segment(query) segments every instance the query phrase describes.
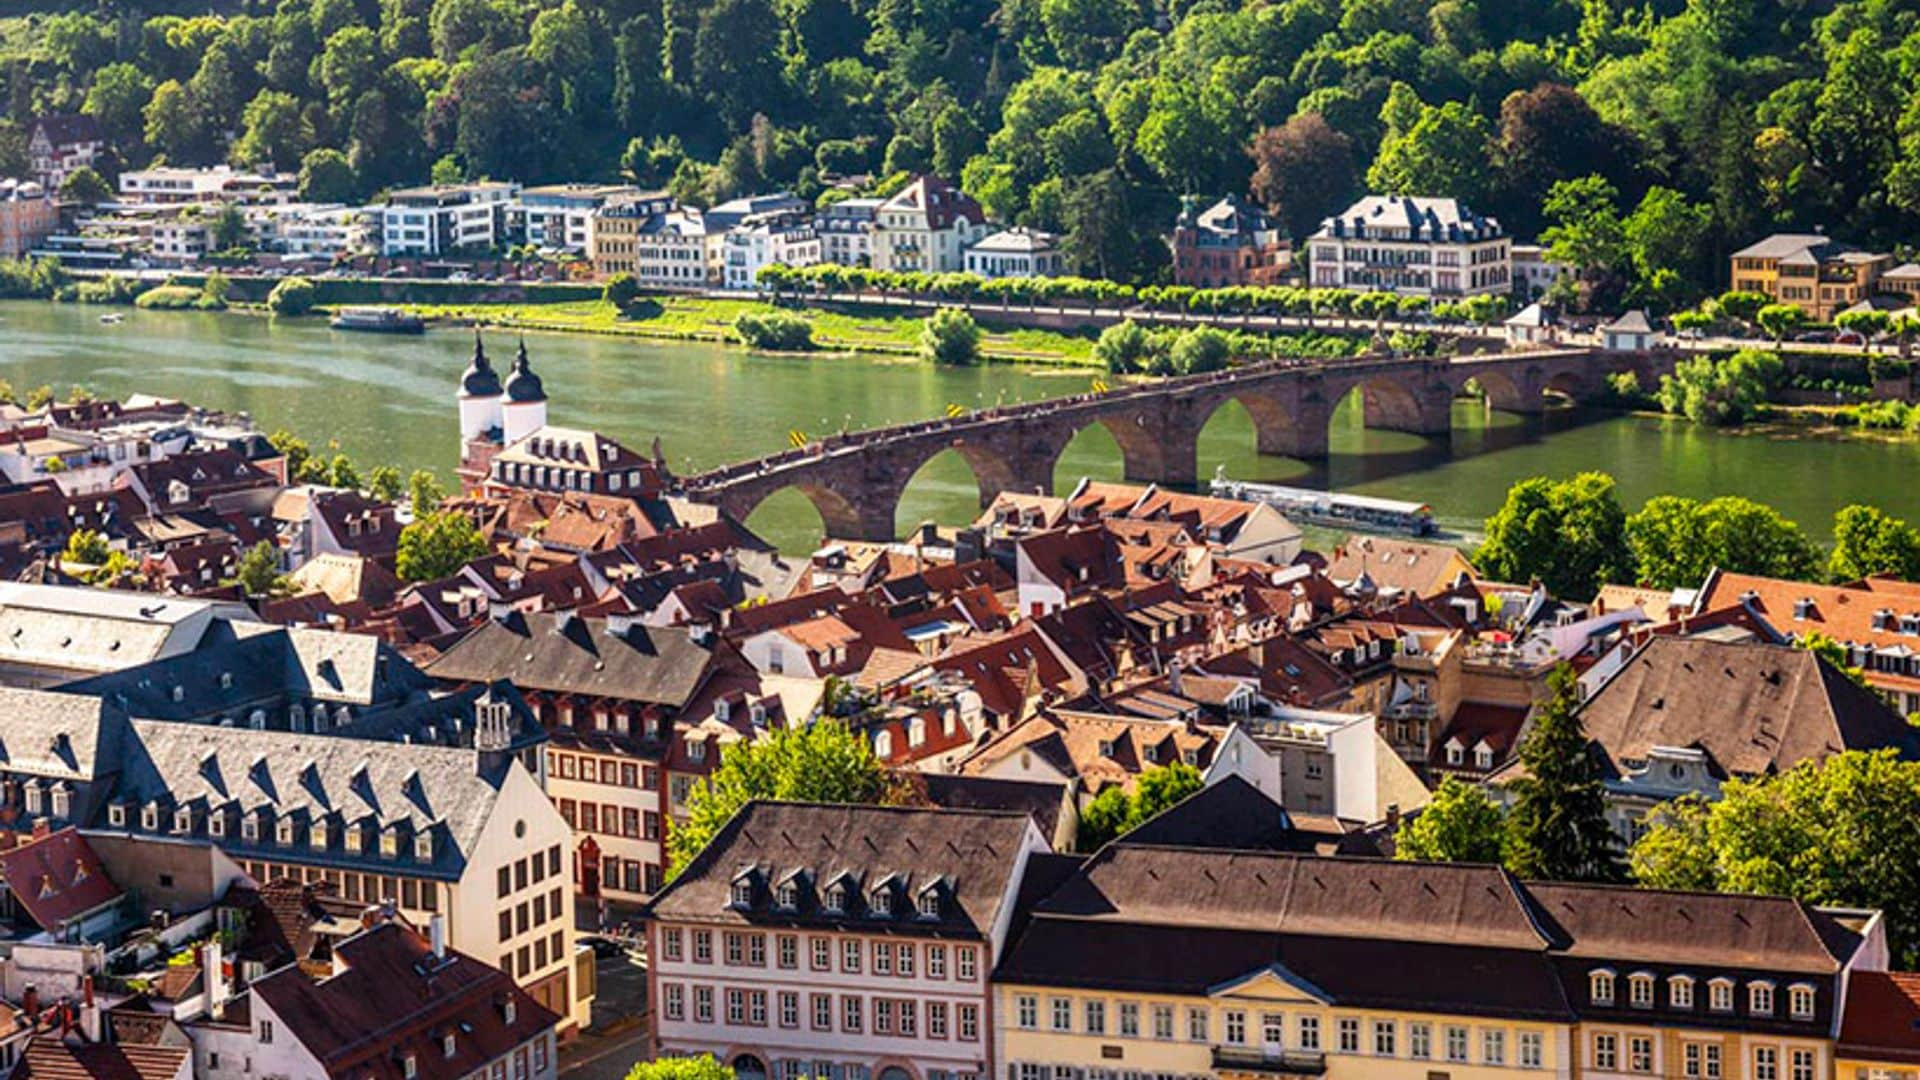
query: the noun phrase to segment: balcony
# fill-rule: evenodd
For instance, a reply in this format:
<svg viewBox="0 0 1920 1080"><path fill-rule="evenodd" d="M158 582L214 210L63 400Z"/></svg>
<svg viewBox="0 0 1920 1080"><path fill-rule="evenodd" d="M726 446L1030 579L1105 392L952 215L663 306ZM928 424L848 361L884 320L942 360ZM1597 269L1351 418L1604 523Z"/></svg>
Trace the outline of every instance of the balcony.
<svg viewBox="0 0 1920 1080"><path fill-rule="evenodd" d="M1289 1050L1264 1051L1256 1048L1224 1047L1215 1046L1212 1053L1212 1062L1215 1072L1247 1072L1271 1075L1313 1077L1324 1076L1327 1066L1325 1054L1317 1051Z"/></svg>
<svg viewBox="0 0 1920 1080"><path fill-rule="evenodd" d="M1386 711L1385 718L1392 720L1411 720L1430 721L1438 718L1438 708L1435 703L1410 700L1390 705Z"/></svg>

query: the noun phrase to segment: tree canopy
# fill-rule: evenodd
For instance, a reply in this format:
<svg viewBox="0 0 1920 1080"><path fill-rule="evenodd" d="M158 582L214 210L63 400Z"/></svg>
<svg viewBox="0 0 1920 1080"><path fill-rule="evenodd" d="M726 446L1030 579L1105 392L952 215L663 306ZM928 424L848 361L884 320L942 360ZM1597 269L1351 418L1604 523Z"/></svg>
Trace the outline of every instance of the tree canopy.
<svg viewBox="0 0 1920 1080"><path fill-rule="evenodd" d="M396 573L401 580L410 582L429 581L452 574L468 563L487 554L489 548L487 540L471 517L456 510L437 510L418 518L403 528L399 536L395 563Z"/></svg>
<svg viewBox="0 0 1920 1080"><path fill-rule="evenodd" d="M1517 582L1540 581L1553 595L1572 598L1590 598L1602 583L1625 580L1631 564L1624 537L1625 515L1617 499L1613 478L1603 473L1585 472L1560 482L1544 477L1527 478L1510 488L1503 506L1485 521L1485 540L1474 556L1475 565L1495 580Z"/></svg>
<svg viewBox="0 0 1920 1080"><path fill-rule="evenodd" d="M1570 667L1561 665L1548 677L1548 698L1536 705L1517 752L1523 775L1509 782L1513 793L1505 844L1507 865L1516 875L1536 879L1576 881L1615 881L1623 877L1617 839L1605 816L1605 796L1599 770L1579 719L1578 680Z"/></svg>

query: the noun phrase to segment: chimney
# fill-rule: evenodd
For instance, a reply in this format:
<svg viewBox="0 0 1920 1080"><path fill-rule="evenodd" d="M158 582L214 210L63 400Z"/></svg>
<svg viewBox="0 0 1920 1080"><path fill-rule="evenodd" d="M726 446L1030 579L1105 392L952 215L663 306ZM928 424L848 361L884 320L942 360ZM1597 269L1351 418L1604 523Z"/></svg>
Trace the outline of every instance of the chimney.
<svg viewBox="0 0 1920 1080"><path fill-rule="evenodd" d="M204 948L203 959L203 976L205 981L208 1013L215 1020L221 1019L224 1012L224 1005L228 995L224 966L223 947L216 936L210 939Z"/></svg>
<svg viewBox="0 0 1920 1080"><path fill-rule="evenodd" d="M31 838L35 840L43 839L51 834L51 827L49 819L42 817L33 818Z"/></svg>
<svg viewBox="0 0 1920 1080"><path fill-rule="evenodd" d="M439 913L434 913L429 920L429 931L432 950L435 958L444 961L446 957L446 943L445 920L443 915Z"/></svg>
<svg viewBox="0 0 1920 1080"><path fill-rule="evenodd" d="M1388 830L1397 832L1400 821L1400 808L1398 803L1391 803L1386 807L1385 826Z"/></svg>
<svg viewBox="0 0 1920 1080"><path fill-rule="evenodd" d="M29 984L24 987L21 1004L22 1011L27 1015L30 1023L37 1024L40 1005L39 991L36 984Z"/></svg>
<svg viewBox="0 0 1920 1080"><path fill-rule="evenodd" d="M1181 696L1182 690L1182 663L1177 656L1170 661L1168 668L1168 692L1175 696Z"/></svg>
<svg viewBox="0 0 1920 1080"><path fill-rule="evenodd" d="M94 999L92 980L91 975L82 975L83 1001L78 1018L83 1038L89 1043L99 1043L102 1039L102 1026L103 1012Z"/></svg>
<svg viewBox="0 0 1920 1080"><path fill-rule="evenodd" d="M637 617L630 613L610 613L605 616L605 632L610 636L623 639L627 636L637 621Z"/></svg>

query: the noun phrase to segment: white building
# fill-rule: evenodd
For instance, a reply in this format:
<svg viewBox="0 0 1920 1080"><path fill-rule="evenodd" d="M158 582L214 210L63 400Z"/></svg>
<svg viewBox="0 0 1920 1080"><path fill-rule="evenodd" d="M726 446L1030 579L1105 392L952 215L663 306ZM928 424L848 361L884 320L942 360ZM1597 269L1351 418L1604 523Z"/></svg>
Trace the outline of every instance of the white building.
<svg viewBox="0 0 1920 1080"><path fill-rule="evenodd" d="M289 204L249 209L246 214L259 248L291 256L329 258L375 250L374 226L377 210L333 204Z"/></svg>
<svg viewBox="0 0 1920 1080"><path fill-rule="evenodd" d="M655 1056L715 1054L743 1080L796 1080L804 1076L860 1080L991 1080L996 1076L987 978L1006 945L1018 892L1031 856L1048 846L1028 815L1010 813L751 802L649 906L649 1001L655 1009Z"/></svg>
<svg viewBox="0 0 1920 1080"><path fill-rule="evenodd" d="M959 272L965 268L965 251L984 237L989 229L980 203L943 180L922 174L878 207L872 230L872 264L875 269L890 272Z"/></svg>
<svg viewBox="0 0 1920 1080"><path fill-rule="evenodd" d="M509 233L523 242L548 250L582 253L589 251L595 215L611 201L638 197L643 193L631 185L575 184L546 185L522 189L509 206Z"/></svg>
<svg viewBox="0 0 1920 1080"><path fill-rule="evenodd" d="M164 166L123 172L119 179L119 190L123 201L141 204L168 204L238 202L263 203L292 201L297 191L297 177L291 173L266 173L220 165L203 168Z"/></svg>
<svg viewBox="0 0 1920 1080"><path fill-rule="evenodd" d="M965 271L985 278L1024 278L1057 276L1064 272L1065 260L1056 234L1021 227L1015 227L991 234L967 249L965 256Z"/></svg>
<svg viewBox="0 0 1920 1080"><path fill-rule="evenodd" d="M537 1002L562 1017L562 1027L587 1023L592 978L582 981L578 958L565 856L573 833L544 793L540 746L511 752L510 705L482 702L472 750L349 737L352 729L317 734L153 721L132 721L127 752L107 801L104 828L112 833L210 844L223 850L254 880L329 881L348 901L391 902L417 927L442 918L449 947L505 972Z"/></svg>
<svg viewBox="0 0 1920 1080"><path fill-rule="evenodd" d="M184 263L197 261L209 251L212 243L209 221L201 217L180 217L154 221L149 234L149 253L153 258L169 262Z"/></svg>
<svg viewBox="0 0 1920 1080"><path fill-rule="evenodd" d="M822 240L822 260L845 266L869 267L872 260L872 229L878 209L884 200L873 198L856 198L839 201L825 208L815 218L814 227Z"/></svg>
<svg viewBox="0 0 1920 1080"><path fill-rule="evenodd" d="M107 141L95 118L83 113L44 116L34 123L28 142L29 171L49 191L56 192L69 174L83 167L93 168L100 153L107 148Z"/></svg>
<svg viewBox="0 0 1920 1080"><path fill-rule="evenodd" d="M380 208L381 253L388 256L443 256L456 251L492 248L503 240L507 205L518 190L516 183L484 182L467 184L439 185L393 191L387 204Z"/></svg>
<svg viewBox="0 0 1920 1080"><path fill-rule="evenodd" d="M1327 219L1310 240L1311 282L1316 287L1393 292L1421 296L1450 297L1508 293L1512 287L1511 243L1496 219L1481 216L1453 198L1366 196L1336 217Z"/></svg>
<svg viewBox="0 0 1920 1080"><path fill-rule="evenodd" d="M644 286L689 289L705 288L720 281L721 252L724 233L716 232L709 227L701 211L686 207L654 216L641 223L635 235L631 274Z"/></svg>
<svg viewBox="0 0 1920 1080"><path fill-rule="evenodd" d="M732 290L752 290L761 269L777 264L793 267L807 266L823 261L822 241L813 224L795 213L775 213L751 217L728 230L723 236L723 287Z"/></svg>
<svg viewBox="0 0 1920 1080"><path fill-rule="evenodd" d="M1367 823L1385 818L1390 805L1404 812L1424 804L1424 785L1377 735L1374 715L1309 710L1268 703L1260 714L1238 718L1222 739L1204 779L1210 784L1228 775L1238 776L1291 812L1326 814Z"/></svg>
<svg viewBox="0 0 1920 1080"><path fill-rule="evenodd" d="M1570 272L1564 264L1549 259L1543 246L1531 244L1512 244L1511 251L1514 292L1523 299L1537 299L1553 286L1557 280Z"/></svg>

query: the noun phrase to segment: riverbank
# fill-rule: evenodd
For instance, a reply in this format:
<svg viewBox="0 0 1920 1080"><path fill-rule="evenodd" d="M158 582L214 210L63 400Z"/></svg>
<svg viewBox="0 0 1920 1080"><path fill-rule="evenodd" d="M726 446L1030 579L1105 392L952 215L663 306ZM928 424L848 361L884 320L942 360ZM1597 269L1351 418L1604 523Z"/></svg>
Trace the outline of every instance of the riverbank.
<svg viewBox="0 0 1920 1080"><path fill-rule="evenodd" d="M888 310L808 310L797 312L760 301L683 296L648 296L637 302L628 314L603 300L533 303L409 304L392 305L435 322L504 328L635 337L669 341L698 341L745 347L732 327L740 314L784 312L799 315L813 324L813 340L820 351L905 355L916 354L923 319ZM982 319L981 355L992 361L1097 368L1093 334L995 326Z"/></svg>

